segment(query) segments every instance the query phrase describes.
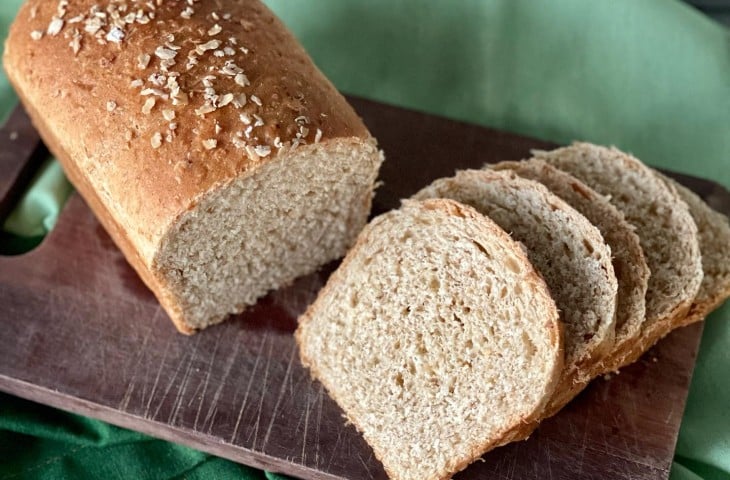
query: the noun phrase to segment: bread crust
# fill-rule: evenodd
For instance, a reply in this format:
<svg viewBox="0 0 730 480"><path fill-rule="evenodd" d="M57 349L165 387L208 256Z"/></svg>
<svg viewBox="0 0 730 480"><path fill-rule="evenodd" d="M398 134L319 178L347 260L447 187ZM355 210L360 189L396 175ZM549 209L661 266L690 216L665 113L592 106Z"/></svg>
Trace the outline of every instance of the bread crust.
<svg viewBox="0 0 730 480"><path fill-rule="evenodd" d="M368 241L369 227L361 234L352 248L318 295L318 300L309 306L299 319L299 326L294 334L299 351L301 362L310 372L312 378L320 382L338 405L342 407L340 400L333 394L334 388L316 366L316 362L307 356L304 346L303 329L312 319L318 307L319 299L327 297L341 279L342 275L359 251ZM558 385L564 365L563 358L563 327L556 310L554 314L545 320L550 339L555 349L555 362L547 388L541 405L534 409L534 413L519 419L520 424L533 424ZM506 242L512 242L508 235L495 224L472 208L449 199L429 199L424 201L404 200L403 205L420 203L428 208L439 210L449 214L480 221L489 232L501 236ZM511 432L512 428L507 428L488 441L474 447L470 453L459 459L454 459L450 468L441 475L433 476L423 480L447 480L454 474L462 470L490 450L503 444L502 439ZM533 280L546 295L550 296L548 287L541 275L534 268L531 273ZM377 459L382 462L385 452L381 451L376 444L371 446ZM360 432L364 431L356 419L346 414L347 420ZM525 262L530 264L526 254L522 248L516 248L515 253ZM384 464L386 472L390 478L399 479L398 473ZM371 224L378 222L380 217L376 217Z"/></svg>
<svg viewBox="0 0 730 480"><path fill-rule="evenodd" d="M287 156L296 146L345 139L366 143L375 143L363 123L334 86L322 75L290 32L259 0L194 3L193 14L186 14L187 2L148 3L141 7L146 13L126 24L124 11L113 21L92 35L95 7L114 19L108 8L125 2L77 0L62 8L56 0L29 0L22 6L10 30L3 59L8 76L51 152L57 157L73 183L149 288L154 292L182 333L193 333L180 314L180 308L157 271L155 260L166 234L205 197L236 180L254 175L262 165L281 160L284 169ZM215 101L203 87L208 81L217 89ZM230 75L240 70L244 76Z"/></svg>
<svg viewBox="0 0 730 480"><path fill-rule="evenodd" d="M128 262L140 276L145 284L154 292L167 293L162 282L151 269L148 269L131 242L125 231L114 221L96 192L90 185L85 176L80 172L75 163L68 155L64 149L60 148L59 143L52 129L48 128L46 123L41 121L34 121L34 125L41 135L46 145L51 152L55 152L56 157L64 167L64 172L73 185L77 189L102 225L123 253ZM171 318L178 330L185 334L191 334L195 332L180 320L180 315L172 314ZM20 89L16 90L28 113L33 119L40 118L40 115L32 104L24 101L23 94ZM177 307L173 295L165 299L168 309Z"/></svg>

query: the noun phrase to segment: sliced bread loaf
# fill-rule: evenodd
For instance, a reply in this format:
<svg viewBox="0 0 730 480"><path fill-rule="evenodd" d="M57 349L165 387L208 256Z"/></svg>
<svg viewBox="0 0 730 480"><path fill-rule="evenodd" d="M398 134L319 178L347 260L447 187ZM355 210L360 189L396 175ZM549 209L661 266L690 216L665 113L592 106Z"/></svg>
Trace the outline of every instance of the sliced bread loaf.
<svg viewBox="0 0 730 480"><path fill-rule="evenodd" d="M615 368L632 363L648 348L666 334L679 319L686 316L701 284L703 274L696 225L690 214L686 203L651 170L637 159L615 148L610 148L584 143L576 143L571 146L548 152L532 152L539 158L573 175L600 193L609 197L611 202L623 212L629 222L635 226L651 272L646 299L647 317L642 328L641 339L629 350L616 352L618 359Z"/></svg>
<svg viewBox="0 0 730 480"><path fill-rule="evenodd" d="M391 478L398 480L424 480L448 478L500 442L501 436L518 425L533 420L552 393L562 366L561 337L557 311L548 289L519 246L494 223L471 208L449 200L430 200L423 202L405 201L401 208L376 218L361 232L356 244L301 319L296 335L302 361L322 383L371 446Z"/></svg>
<svg viewBox="0 0 730 480"><path fill-rule="evenodd" d="M616 332L614 349L621 349L633 342L639 337L645 316L645 300L650 272L641 247L639 238L632 225L626 221L623 214L604 197L573 176L539 159L531 159L526 161L516 162L502 162L487 167L497 170L509 169L515 171L519 176L540 182L583 215L600 230L613 255L613 265L618 283L618 289L616 315ZM601 362L595 374L611 369L611 354Z"/></svg>
<svg viewBox="0 0 730 480"><path fill-rule="evenodd" d="M699 245L702 256L703 279L698 292L686 317L678 322L678 326L684 326L704 319L707 314L716 308L730 296L730 224L726 216L714 210L692 191L673 180L657 172L662 179L675 189L688 206L691 214L698 228Z"/></svg>
<svg viewBox="0 0 730 480"><path fill-rule="evenodd" d="M587 219L541 184L521 177L510 171L464 170L452 177L437 180L416 194L415 199L438 198L450 198L473 207L493 220L516 240L525 245L530 260L545 279L556 302L565 326L565 367L557 392L571 391L575 384L583 381L596 363L611 350L614 341L617 282L611 262L611 253L599 231ZM555 399L562 406L564 399Z"/></svg>

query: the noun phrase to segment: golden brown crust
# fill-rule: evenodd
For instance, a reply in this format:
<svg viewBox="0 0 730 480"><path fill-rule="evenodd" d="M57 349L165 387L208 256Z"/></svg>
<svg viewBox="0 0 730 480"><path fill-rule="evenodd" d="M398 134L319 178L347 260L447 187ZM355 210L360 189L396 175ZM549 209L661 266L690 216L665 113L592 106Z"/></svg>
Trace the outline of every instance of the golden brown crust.
<svg viewBox="0 0 730 480"><path fill-rule="evenodd" d="M705 319L710 313L722 305L730 296L730 285L725 285L722 290L718 290L712 295L705 299L701 302L693 303L687 316L678 322L678 327L686 326Z"/></svg>
<svg viewBox="0 0 730 480"><path fill-rule="evenodd" d="M9 77L51 151L57 156L74 184L148 286L152 289L182 332L192 333L176 312L180 308L155 273L154 259L163 238L183 213L191 209L206 195L238 178L253 175L262 164L286 158L288 152L300 145L345 138L372 140L363 123L329 81L324 78L285 26L258 0L236 0L196 2L148 2L80 0L68 3L55 0L28 0L20 10L10 30L3 61Z"/></svg>
<svg viewBox="0 0 730 480"><path fill-rule="evenodd" d="M64 170L66 175L85 200L97 218L124 254L127 260L150 289L156 292L165 292L159 279L154 276L153 272L146 267L131 243L127 235L111 217L95 191L81 173L73 161L59 145L58 139L42 120L39 114L32 104L26 102L21 91L17 88L19 96L25 105L27 111L49 150L53 152L58 152L57 157L64 166ZM176 327L182 333L191 334L195 331L180 321L178 315L170 315ZM171 298L167 302L168 306L175 300Z"/></svg>

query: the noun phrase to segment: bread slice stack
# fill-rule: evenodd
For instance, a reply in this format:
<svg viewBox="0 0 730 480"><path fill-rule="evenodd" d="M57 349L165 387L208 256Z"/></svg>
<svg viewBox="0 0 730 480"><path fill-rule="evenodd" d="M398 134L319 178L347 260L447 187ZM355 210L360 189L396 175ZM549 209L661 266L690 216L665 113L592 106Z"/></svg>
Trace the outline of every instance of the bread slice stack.
<svg viewBox="0 0 730 480"><path fill-rule="evenodd" d="M397 209L373 220L301 320L297 335L302 360L364 436L392 479L446 479L488 450L528 436L542 420L556 413L594 378L631 363L672 329L700 320L730 295L730 223L693 193L617 149L578 143L550 152L534 152L534 158L519 162L506 162L436 180Z"/></svg>
<svg viewBox="0 0 730 480"><path fill-rule="evenodd" d="M578 211L589 221L597 227L611 250L618 286L615 339L612 351L624 348L631 344L639 337L646 314L645 301L650 273L639 239L632 224L628 222L623 214L606 198L595 191L573 176L537 158L525 161L517 162L502 162L489 167L496 170L510 169L520 176L542 183L552 192ZM604 358L599 364L599 370L605 370L608 358Z"/></svg>
<svg viewBox="0 0 730 480"><path fill-rule="evenodd" d="M554 166L569 173L609 199L636 229L651 273L646 298L646 316L639 339L628 347L615 351L608 369L615 369L633 362L647 349L672 330L676 324L686 317L702 282L703 274L697 227L686 204L674 188L669 185L651 169L635 158L616 149L582 143L578 143L550 152L535 152L537 157Z"/></svg>
<svg viewBox="0 0 730 480"><path fill-rule="evenodd" d="M698 292L694 299L686 317L679 322L682 327L703 319L713 310L721 305L730 295L730 224L727 217L713 210L698 196L693 192L675 181L656 172L670 187L674 188L682 199L688 206L690 214L697 225L699 245L702 256L702 267L704 275Z"/></svg>
<svg viewBox="0 0 730 480"><path fill-rule="evenodd" d="M611 260L611 252L598 229L577 211L541 184L521 177L510 171L466 170L457 173L455 177L437 180L413 196L417 199L436 198L450 198L473 207L493 220L516 240L525 246L530 260L545 279L559 310L565 329L565 365L557 395L561 396L586 378L588 373L595 368L595 362L605 356L614 344L617 282ZM562 403L560 399L553 399L548 407L553 409L553 402Z"/></svg>

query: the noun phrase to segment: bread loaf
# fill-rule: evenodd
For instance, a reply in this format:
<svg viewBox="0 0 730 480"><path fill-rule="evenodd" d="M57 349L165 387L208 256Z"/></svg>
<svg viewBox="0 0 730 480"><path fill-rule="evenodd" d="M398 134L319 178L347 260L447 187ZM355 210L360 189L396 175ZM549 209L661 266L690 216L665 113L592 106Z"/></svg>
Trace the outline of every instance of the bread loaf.
<svg viewBox="0 0 730 480"><path fill-rule="evenodd" d="M449 198L474 207L481 213L486 215L525 246L530 260L544 278L556 302L565 326L565 365L557 395L548 408L551 412L566 402L564 395L571 395L576 384L584 384L589 372L600 359L611 350L614 341L617 282L611 262L611 253L599 231L583 216L539 183L522 178L510 171L464 170L449 178L438 179L414 195L414 199Z"/></svg>
<svg viewBox="0 0 730 480"><path fill-rule="evenodd" d="M255 302L260 296L344 254L367 219L381 156L372 137L350 106L318 70L283 24L258 0L222 1L30 0L20 9L7 41L3 65L46 144L60 160L68 176L180 330L187 334L215 323Z"/></svg>
<svg viewBox="0 0 730 480"><path fill-rule="evenodd" d="M507 431L532 420L553 392L562 364L561 339L557 310L546 286L517 243L491 221L468 206L440 199L421 202L405 201L401 209L377 217L363 230L356 244L301 319L296 335L302 360L364 436L393 480L432 480L448 478L494 446Z"/></svg>
<svg viewBox="0 0 730 480"><path fill-rule="evenodd" d="M531 159L526 161L512 162L502 162L487 167L498 170L511 169L522 177L540 182L583 215L600 230L613 255L613 264L618 283L618 289L616 315L616 330L614 350L619 350L632 343L639 337L645 317L645 300L650 272L637 234L621 213L604 197L571 175L552 166L539 159ZM610 353L597 367L593 376L613 368Z"/></svg>
<svg viewBox="0 0 730 480"><path fill-rule="evenodd" d="M651 170L637 159L616 149L577 142L571 146L548 152L532 152L539 158L573 175L600 193L607 196L616 207L623 212L627 220L636 227L651 273L648 286L646 301L647 318L644 323L640 340L627 350L616 352L617 358L615 368L631 363L659 339L671 330L676 323L687 315L700 286L703 275L696 225L690 214L686 203Z"/></svg>

